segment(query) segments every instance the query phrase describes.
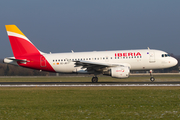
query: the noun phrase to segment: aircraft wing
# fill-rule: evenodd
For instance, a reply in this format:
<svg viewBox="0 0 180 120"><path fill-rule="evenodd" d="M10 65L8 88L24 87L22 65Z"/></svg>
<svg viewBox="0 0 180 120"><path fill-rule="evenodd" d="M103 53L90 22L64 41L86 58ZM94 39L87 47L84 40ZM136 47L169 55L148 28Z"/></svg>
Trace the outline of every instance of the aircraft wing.
<svg viewBox="0 0 180 120"><path fill-rule="evenodd" d="M74 61L75 63L75 67L79 67L82 66L82 68L80 69L86 68L86 71L91 72L99 72L106 68L107 67L124 66L125 65L117 64L113 64L105 63L101 63L86 61Z"/></svg>

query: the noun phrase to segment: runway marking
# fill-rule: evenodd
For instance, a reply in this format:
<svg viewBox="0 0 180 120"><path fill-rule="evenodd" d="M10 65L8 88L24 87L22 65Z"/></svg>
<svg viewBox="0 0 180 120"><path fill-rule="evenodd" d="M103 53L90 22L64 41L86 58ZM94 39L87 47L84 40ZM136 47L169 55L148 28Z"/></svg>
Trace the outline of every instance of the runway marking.
<svg viewBox="0 0 180 120"><path fill-rule="evenodd" d="M118 87L129 86L133 86L131 87L135 86L133 87L140 86L138 87L147 86L159 86L157 87L163 86L161 87L170 86L180 86L180 84L118 84L114 85L102 84L94 85L96 84L84 85L86 84L82 85L63 85L56 84L52 85L0 85L0 87Z"/></svg>

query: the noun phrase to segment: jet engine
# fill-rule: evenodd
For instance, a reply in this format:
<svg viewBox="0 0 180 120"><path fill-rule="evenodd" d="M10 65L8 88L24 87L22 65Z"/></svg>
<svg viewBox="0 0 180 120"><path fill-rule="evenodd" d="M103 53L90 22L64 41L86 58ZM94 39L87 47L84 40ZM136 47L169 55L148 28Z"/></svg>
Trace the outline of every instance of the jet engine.
<svg viewBox="0 0 180 120"><path fill-rule="evenodd" d="M128 78L130 73L130 70L128 66L116 66L118 67L113 67L107 70L108 71L103 71L103 75L108 75L115 78Z"/></svg>

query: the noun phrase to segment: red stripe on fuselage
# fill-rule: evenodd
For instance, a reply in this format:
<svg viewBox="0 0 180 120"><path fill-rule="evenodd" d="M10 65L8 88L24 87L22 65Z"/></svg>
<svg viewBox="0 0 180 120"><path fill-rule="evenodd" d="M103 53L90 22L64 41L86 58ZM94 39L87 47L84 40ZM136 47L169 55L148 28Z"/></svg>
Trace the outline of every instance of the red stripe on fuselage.
<svg viewBox="0 0 180 120"><path fill-rule="evenodd" d="M30 55L18 57L18 59L26 60L27 62L26 63L20 62L17 63L20 65L20 66L34 69L46 71L52 72L56 72L55 71L43 55L37 54L33 54L35 55ZM45 62L46 60L46 65L44 66L41 65L40 57L43 57L44 59Z"/></svg>

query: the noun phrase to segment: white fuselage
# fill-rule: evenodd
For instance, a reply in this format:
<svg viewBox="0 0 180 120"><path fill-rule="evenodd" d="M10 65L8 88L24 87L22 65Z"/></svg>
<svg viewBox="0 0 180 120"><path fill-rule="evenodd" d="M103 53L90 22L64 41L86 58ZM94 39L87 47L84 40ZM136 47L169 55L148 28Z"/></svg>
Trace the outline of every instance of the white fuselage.
<svg viewBox="0 0 180 120"><path fill-rule="evenodd" d="M82 52L63 53L47 54L43 54L43 55L47 60L56 72L67 72L65 73L74 72L80 72L84 69L81 69L81 67L76 67L74 63L76 63L73 61L90 61L88 62L103 64L101 63L108 64L112 64L129 66L130 68L130 70L142 70L161 69L171 67L177 64L177 60L175 58L168 56L168 54L166 52L158 50L142 49L139 50L128 50L106 51Z"/></svg>

